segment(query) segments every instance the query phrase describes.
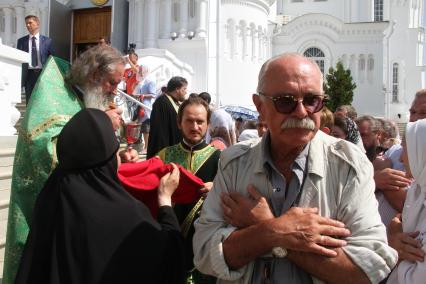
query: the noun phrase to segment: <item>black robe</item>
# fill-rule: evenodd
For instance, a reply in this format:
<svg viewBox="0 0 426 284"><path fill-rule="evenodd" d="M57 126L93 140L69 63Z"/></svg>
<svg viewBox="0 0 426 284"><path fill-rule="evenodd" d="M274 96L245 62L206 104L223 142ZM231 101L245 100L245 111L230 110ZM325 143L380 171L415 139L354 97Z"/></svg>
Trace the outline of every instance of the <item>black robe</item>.
<svg viewBox="0 0 426 284"><path fill-rule="evenodd" d="M182 265L184 261L182 240L178 223L171 207L165 206L160 208L158 216L159 224L154 220L146 206L129 195L121 186L117 177L117 163L116 152L119 145L115 137L110 119L101 110L85 109L75 115L64 128L59 137L57 147L59 164L47 181L36 202L28 239L23 254L15 283L71 284L126 283L183 283L185 275Z"/></svg>
<svg viewBox="0 0 426 284"><path fill-rule="evenodd" d="M148 143L147 154L147 159L154 157L160 150L166 147L177 144L182 140L182 136L181 132L178 127L177 120L177 112L167 96L164 94L157 98L153 105L152 112L150 118L150 131Z"/></svg>
<svg viewBox="0 0 426 284"><path fill-rule="evenodd" d="M203 180L205 183L213 181L217 173L220 155L221 152L203 141L197 145L192 147L188 146L186 143L182 142L176 145L163 149L159 154L159 156L164 162L169 163L171 162L178 163L185 167L196 176ZM188 272L192 271L194 267L193 260L193 250L192 241L195 231L193 222L200 216L201 207L199 208L194 217L186 234L184 232L185 242L184 240L186 256L185 258L187 261L185 267ZM181 225L181 227L188 215L195 206L197 202L189 204L175 204L174 210ZM208 148L211 149L215 149L206 160L202 161L202 165L198 168L196 163L191 165L193 168L186 163L177 159L175 161L172 157L179 157L179 158L187 161L192 160L193 155L199 155L203 156L202 152ZM203 283L214 283L213 278L205 281L200 281ZM167 156L166 152L173 153ZM203 276L207 279L211 277Z"/></svg>

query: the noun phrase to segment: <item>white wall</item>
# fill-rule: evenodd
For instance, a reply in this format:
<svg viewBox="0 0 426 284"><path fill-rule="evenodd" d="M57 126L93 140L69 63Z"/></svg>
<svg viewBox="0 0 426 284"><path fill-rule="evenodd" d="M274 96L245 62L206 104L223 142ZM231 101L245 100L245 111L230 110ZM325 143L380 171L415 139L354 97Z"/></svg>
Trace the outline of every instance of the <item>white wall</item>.
<svg viewBox="0 0 426 284"><path fill-rule="evenodd" d="M413 25L412 15L410 12L410 2L397 2L393 1L390 11L390 15L394 24L394 29L389 42L389 60L388 79L386 85L391 98L392 82L392 67L393 63L399 63L399 102L391 102L390 107L391 119L398 119L398 113L405 119L409 112L409 107L414 98L415 93L422 87L421 75L420 74L423 68L423 63L420 56L421 48L424 38L424 32L422 28L418 28ZM413 26L412 29L408 26Z"/></svg>
<svg viewBox="0 0 426 284"><path fill-rule="evenodd" d="M341 21L333 17L326 15L311 15L303 15L283 27L281 34L276 36L273 41L273 55L279 54L285 52L294 52L303 53L308 47L316 47L321 49L325 55L325 73L327 73L330 66L334 66L341 58L346 68L350 68L357 87L354 92L354 97L353 104L358 109L360 114L371 114L379 116L384 116L384 96L382 91L383 71L383 33L388 28L388 23L371 23L345 24ZM374 59L374 70L368 71L367 65L369 56ZM365 60L364 69L360 70L359 61L362 56Z"/></svg>
<svg viewBox="0 0 426 284"><path fill-rule="evenodd" d="M70 0L68 3L69 6L73 9L82 9L98 7L99 6L94 5L90 0ZM112 5L113 0L109 0L103 7L109 6L113 6ZM128 1L126 0L121 0L124 1Z"/></svg>
<svg viewBox="0 0 426 284"><path fill-rule="evenodd" d="M237 5L238 1L223 1L221 9L220 34L221 47L219 65L219 92L222 105L233 104L248 106L253 106L251 96L256 90L258 72L263 62L270 58L269 44L270 40L270 36L268 26L269 9L265 9L260 5L256 6L244 5ZM247 27L245 37L241 32L243 26ZM254 41L252 33L253 29L255 32ZM230 29L231 25L235 27L233 31ZM260 33L263 40L258 39ZM257 1L265 3L265 1Z"/></svg>

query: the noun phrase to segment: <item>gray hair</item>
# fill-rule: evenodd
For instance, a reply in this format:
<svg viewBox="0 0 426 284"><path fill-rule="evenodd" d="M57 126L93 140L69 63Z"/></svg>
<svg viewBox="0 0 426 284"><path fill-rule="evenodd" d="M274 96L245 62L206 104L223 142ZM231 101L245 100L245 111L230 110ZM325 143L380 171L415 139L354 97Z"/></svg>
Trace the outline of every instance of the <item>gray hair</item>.
<svg viewBox="0 0 426 284"><path fill-rule="evenodd" d="M381 118L379 118L378 121L380 122L381 126L381 132L382 130L386 134L388 138L397 138L399 130L398 130L397 126L394 122L387 119Z"/></svg>
<svg viewBox="0 0 426 284"><path fill-rule="evenodd" d="M352 106L350 105L342 105L338 107L337 106L336 111L341 110L345 110L347 114L345 115L348 117L353 120L355 120L356 119L358 114L357 113L356 109Z"/></svg>
<svg viewBox="0 0 426 284"><path fill-rule="evenodd" d="M321 85L322 87L323 78L322 73L319 67L316 62L306 57L301 54L292 52L288 52L273 57L266 61L262 66L259 72L258 79L257 92L261 92L266 82L265 81L265 76L271 64L272 63L277 60L285 58L300 58L310 62L321 76Z"/></svg>
<svg viewBox="0 0 426 284"><path fill-rule="evenodd" d="M356 119L356 122L359 128L359 124L365 121L367 121L369 124L371 131L375 133L381 130L381 125L380 121L372 116L368 115L364 115Z"/></svg>
<svg viewBox="0 0 426 284"><path fill-rule="evenodd" d="M100 79L102 79L106 76L114 73L118 65L125 65L125 61L121 53L113 47L98 45L89 49L80 55L73 64L71 68L66 76L65 81L71 85L77 85L84 89L94 85L99 85Z"/></svg>

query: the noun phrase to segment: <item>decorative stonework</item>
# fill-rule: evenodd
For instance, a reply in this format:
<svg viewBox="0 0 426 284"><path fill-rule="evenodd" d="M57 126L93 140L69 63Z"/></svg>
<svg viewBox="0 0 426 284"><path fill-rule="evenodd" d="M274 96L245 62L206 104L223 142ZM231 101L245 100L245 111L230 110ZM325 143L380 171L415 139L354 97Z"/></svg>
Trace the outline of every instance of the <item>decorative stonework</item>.
<svg viewBox="0 0 426 284"><path fill-rule="evenodd" d="M259 10L267 15L269 15L270 11L270 5L269 1L259 0L222 0L221 3L223 5L234 5L250 7Z"/></svg>
<svg viewBox="0 0 426 284"><path fill-rule="evenodd" d="M356 40L370 40L383 37L389 24L388 22L355 23L350 24L346 24L334 17L323 14L310 14L295 18L294 20L282 26L281 33L277 35L278 37L283 36L289 36L293 38L299 37L302 33L313 32L316 34L321 34L330 38L336 39L345 37L353 39L353 37L360 38Z"/></svg>
<svg viewBox="0 0 426 284"><path fill-rule="evenodd" d="M254 22L247 23L245 20L240 20L236 25L236 19L231 18L226 21L224 28L225 39L224 45L225 47L224 52L225 58L232 61L232 60L257 63L265 60L267 52L267 45L270 40L266 32L266 29L260 25L256 26Z"/></svg>

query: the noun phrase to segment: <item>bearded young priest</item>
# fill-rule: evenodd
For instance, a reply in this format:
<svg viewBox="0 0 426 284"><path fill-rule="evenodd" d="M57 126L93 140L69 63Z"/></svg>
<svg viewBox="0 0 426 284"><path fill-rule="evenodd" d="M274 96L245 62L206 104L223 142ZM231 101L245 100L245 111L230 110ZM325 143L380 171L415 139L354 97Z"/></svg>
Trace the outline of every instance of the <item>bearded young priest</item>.
<svg viewBox="0 0 426 284"><path fill-rule="evenodd" d="M182 133L183 138L182 141L175 145L167 147L161 150L157 155L166 163L175 163L179 164L201 179L205 182L205 186L204 190L206 194L212 187L212 182L217 173L220 151L205 142L205 138L210 120L211 112L207 103L199 97L190 97L180 105L177 116L178 126ZM199 215L204 197L202 197L197 202L190 204L175 204L174 209L179 221L185 241L186 257L187 261L186 266L188 277L192 277L193 282L196 284L215 283L215 278L202 274L196 270L194 270L193 257L192 240L194 232L193 222Z"/></svg>

